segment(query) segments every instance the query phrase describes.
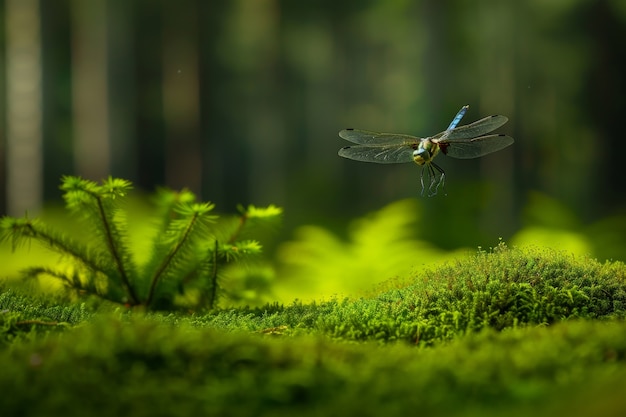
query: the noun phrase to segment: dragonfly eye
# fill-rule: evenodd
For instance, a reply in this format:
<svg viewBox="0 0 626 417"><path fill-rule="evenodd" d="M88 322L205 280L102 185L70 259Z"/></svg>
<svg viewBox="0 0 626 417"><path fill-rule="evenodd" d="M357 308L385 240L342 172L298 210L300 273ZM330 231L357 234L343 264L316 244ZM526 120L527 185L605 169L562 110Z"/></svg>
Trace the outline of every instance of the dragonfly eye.
<svg viewBox="0 0 626 417"><path fill-rule="evenodd" d="M413 157L415 158L419 157L420 158L429 159L430 152L424 148L421 147L413 151Z"/></svg>
<svg viewBox="0 0 626 417"><path fill-rule="evenodd" d="M421 147L413 151L413 158L415 162L419 165L422 165L432 159L430 153L427 149Z"/></svg>

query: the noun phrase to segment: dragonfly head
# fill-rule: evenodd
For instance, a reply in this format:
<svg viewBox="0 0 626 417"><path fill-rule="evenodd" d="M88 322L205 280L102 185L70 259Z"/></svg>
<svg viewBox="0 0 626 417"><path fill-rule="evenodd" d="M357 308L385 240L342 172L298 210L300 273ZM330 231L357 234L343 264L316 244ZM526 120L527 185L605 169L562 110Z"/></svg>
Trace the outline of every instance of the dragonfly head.
<svg viewBox="0 0 626 417"><path fill-rule="evenodd" d="M429 152L421 147L413 151L413 158L415 162L419 165L423 165L429 158Z"/></svg>
<svg viewBox="0 0 626 417"><path fill-rule="evenodd" d="M432 161L432 160L437 154L439 150L438 144L426 139L421 142L417 148L413 152L413 156L414 162L419 165L423 165Z"/></svg>
<svg viewBox="0 0 626 417"><path fill-rule="evenodd" d="M430 150L425 147L421 146L418 147L418 148L413 151L413 156L414 162L418 164L419 165L424 165L425 163L429 163L432 159L434 155L432 154L431 154Z"/></svg>

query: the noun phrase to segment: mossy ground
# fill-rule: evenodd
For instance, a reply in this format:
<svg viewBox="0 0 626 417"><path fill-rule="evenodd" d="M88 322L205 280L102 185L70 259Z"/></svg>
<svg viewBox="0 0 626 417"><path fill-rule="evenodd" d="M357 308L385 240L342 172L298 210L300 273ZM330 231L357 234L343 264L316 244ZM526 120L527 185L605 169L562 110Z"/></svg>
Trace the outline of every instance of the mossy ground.
<svg viewBox="0 0 626 417"><path fill-rule="evenodd" d="M1 415L170 415L249 415L253 416L380 415L482 416L525 415L617 416L626 413L626 331L626 267L620 263L603 263L540 250L512 250L501 248L430 272L393 288L392 284L368 298L283 306L276 305L254 310L234 309L202 315L152 314L101 307L97 310L80 305L59 306L40 304L6 289L0 296L0 393Z"/></svg>

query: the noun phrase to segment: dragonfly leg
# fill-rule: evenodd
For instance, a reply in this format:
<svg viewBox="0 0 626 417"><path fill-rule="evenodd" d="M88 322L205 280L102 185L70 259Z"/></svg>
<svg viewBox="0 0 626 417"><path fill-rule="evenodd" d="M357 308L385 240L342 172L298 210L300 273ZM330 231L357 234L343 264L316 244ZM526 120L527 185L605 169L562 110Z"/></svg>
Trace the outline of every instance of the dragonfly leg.
<svg viewBox="0 0 626 417"><path fill-rule="evenodd" d="M442 168L435 164L430 162L423 165L421 170L420 181L422 188L421 196L423 196L426 188L424 182L424 174L426 171L428 186L427 196L430 197L436 196L440 187L445 188L445 172Z"/></svg>
<svg viewBox="0 0 626 417"><path fill-rule="evenodd" d="M429 163L428 165L429 177L429 183L428 196L431 197L436 195L437 193L437 174L434 169L433 167L434 163Z"/></svg>
<svg viewBox="0 0 626 417"><path fill-rule="evenodd" d="M436 196L439 191L439 187L445 187L446 175L445 171L438 165L431 162L428 165L428 178L429 182L428 187L428 196L432 197Z"/></svg>
<svg viewBox="0 0 626 417"><path fill-rule="evenodd" d="M424 172L427 168L424 166L422 166L420 177L420 181L422 189L421 194L422 197L424 194L425 187L424 186Z"/></svg>
<svg viewBox="0 0 626 417"><path fill-rule="evenodd" d="M434 163L429 164L433 167L433 180L431 184L431 189L434 184L435 186L434 193L431 195L436 195L438 191L439 187L441 187L445 188L445 171L435 163ZM435 168L438 171L440 175L438 180L436 180L437 175L434 171Z"/></svg>

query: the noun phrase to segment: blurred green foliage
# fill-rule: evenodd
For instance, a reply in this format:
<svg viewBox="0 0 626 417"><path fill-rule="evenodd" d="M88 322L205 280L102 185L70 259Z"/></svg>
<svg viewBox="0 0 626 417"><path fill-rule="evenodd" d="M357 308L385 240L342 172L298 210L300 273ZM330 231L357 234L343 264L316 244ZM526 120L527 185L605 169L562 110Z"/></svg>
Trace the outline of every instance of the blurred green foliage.
<svg viewBox="0 0 626 417"><path fill-rule="evenodd" d="M511 245L525 246L530 245L541 247L557 248L578 255L594 256L600 259L626 260L626 214L618 214L604 218L596 219L588 223L583 222L571 209L552 197L538 192L530 192L523 213L523 228L510 238Z"/></svg>
<svg viewBox="0 0 626 417"><path fill-rule="evenodd" d="M319 226L302 226L295 231L295 240L286 242L280 245L277 254L277 258L281 267L280 271L282 291L300 294L297 296L309 301L333 294L354 294L367 289L380 282L395 277L402 277L423 267L441 263L455 256L459 256L459 252L445 252L419 237L418 229L424 221L421 205L415 200L402 200L390 204L377 211L352 221L348 227L346 240Z"/></svg>

